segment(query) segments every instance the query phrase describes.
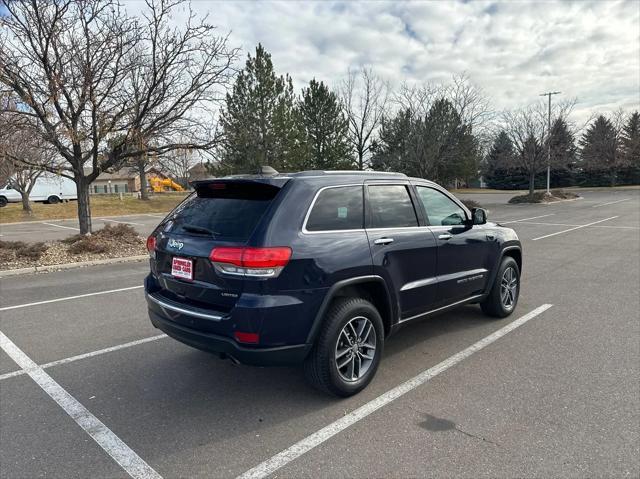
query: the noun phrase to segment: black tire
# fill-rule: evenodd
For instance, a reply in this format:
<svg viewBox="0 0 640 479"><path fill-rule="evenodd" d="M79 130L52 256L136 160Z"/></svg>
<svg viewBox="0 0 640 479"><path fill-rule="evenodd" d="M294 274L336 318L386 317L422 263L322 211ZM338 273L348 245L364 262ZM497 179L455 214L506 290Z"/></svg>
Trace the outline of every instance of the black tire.
<svg viewBox="0 0 640 479"><path fill-rule="evenodd" d="M48 197L47 202L49 204L56 204L60 202L60 198L54 195Z"/></svg>
<svg viewBox="0 0 640 479"><path fill-rule="evenodd" d="M5 197L0 197L0 207L5 207L7 205L8 201Z"/></svg>
<svg viewBox="0 0 640 479"><path fill-rule="evenodd" d="M340 298L334 301L326 313L322 327L311 351L304 364L304 368L307 379L312 385L322 391L342 397L352 396L365 388L375 375L382 355L384 344L384 329L382 319L376 308L366 299L352 297L350 298ZM363 321L357 318L365 318L372 326L371 333L375 333L375 348L372 353L372 357L361 377L348 381L344 377L336 362L337 348L344 343L343 328L354 321ZM360 353L368 354L372 351L364 346ZM365 359L360 358L358 369L364 365ZM349 351L349 357L360 354ZM352 349L347 346L347 350Z"/></svg>
<svg viewBox="0 0 640 479"><path fill-rule="evenodd" d="M510 315L515 309L517 305L520 289L520 271L517 262L511 257L505 256L502 260L494 281L491 291L485 300L481 302L481 307L484 313L490 316L498 318L504 318ZM511 304L505 304L502 295L502 284L505 279L505 275L510 268L515 282L515 291L512 290L512 297Z"/></svg>

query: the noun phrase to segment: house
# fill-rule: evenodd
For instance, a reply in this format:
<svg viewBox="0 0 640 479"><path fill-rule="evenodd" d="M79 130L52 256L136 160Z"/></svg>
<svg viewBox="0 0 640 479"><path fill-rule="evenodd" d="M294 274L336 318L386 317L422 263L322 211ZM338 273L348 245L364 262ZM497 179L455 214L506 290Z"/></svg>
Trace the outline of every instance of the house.
<svg viewBox="0 0 640 479"><path fill-rule="evenodd" d="M102 172L91 185L90 190L91 194L113 194L139 192L141 187L140 176L136 168L125 167L112 172ZM149 189L149 178L153 177L157 177L161 179L166 179L169 177L154 167L146 169L147 185Z"/></svg>
<svg viewBox="0 0 640 479"><path fill-rule="evenodd" d="M188 182L199 180L210 178L212 177L211 173L207 169L204 164L200 162L188 169Z"/></svg>

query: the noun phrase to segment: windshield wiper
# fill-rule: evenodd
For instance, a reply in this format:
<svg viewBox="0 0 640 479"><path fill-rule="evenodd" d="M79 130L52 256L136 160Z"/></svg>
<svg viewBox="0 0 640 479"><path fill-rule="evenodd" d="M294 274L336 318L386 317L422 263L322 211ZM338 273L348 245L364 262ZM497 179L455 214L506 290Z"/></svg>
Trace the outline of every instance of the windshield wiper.
<svg viewBox="0 0 640 479"><path fill-rule="evenodd" d="M190 224L183 224L181 225L180 225L184 230L193 232L198 233L202 233L207 234L213 237L217 236L219 233L208 228L196 225Z"/></svg>

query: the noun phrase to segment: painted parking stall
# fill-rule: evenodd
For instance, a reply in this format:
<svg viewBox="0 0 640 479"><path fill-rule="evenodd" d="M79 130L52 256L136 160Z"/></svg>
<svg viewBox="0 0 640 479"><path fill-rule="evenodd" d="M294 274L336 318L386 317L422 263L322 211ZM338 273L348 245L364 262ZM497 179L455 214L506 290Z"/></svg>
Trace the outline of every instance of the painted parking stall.
<svg viewBox="0 0 640 479"><path fill-rule="evenodd" d="M640 334L637 319L640 258L640 195L627 200L599 192L582 200L553 206L488 204L489 215L516 229L525 246L522 294L516 313L506 321L487 321L474 305L408 326L388 341L384 360L375 381L361 394L347 400L331 399L308 388L296 368L264 369L233 365L164 337L149 325L141 285L147 266L143 263L0 279L0 330L27 358L0 352L3 430L29 436L51 417L52 430L41 431L37 449L23 455L24 442L1 439L0 455L3 477L97 475L145 477L253 477L418 476L428 469L433 476L467 476L481 471L510 477L578 475L587 470L593 475L638 475L640 466L633 450L639 436L635 425L637 393L633 388L640 358L635 340ZM73 459L64 454L50 455L46 451L57 451L56 437L72 451L81 450L75 441L93 444L86 452L98 469L68 468ZM93 428L109 438L102 447L87 431ZM92 416L85 431L73 417ZM63 399L69 411L53 399L42 385ZM32 416L22 415L21 403L31 404Z"/></svg>

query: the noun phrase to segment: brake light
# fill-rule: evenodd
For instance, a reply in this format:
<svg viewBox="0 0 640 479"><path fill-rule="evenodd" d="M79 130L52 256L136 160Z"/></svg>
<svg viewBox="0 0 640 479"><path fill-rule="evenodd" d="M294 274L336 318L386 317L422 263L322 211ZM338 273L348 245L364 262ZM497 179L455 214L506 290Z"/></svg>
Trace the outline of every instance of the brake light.
<svg viewBox="0 0 640 479"><path fill-rule="evenodd" d="M223 273L232 275L256 277L276 277L289 262L292 252L291 248L287 247L267 247L263 248L247 247L215 247L210 254L210 259L218 270Z"/></svg>
<svg viewBox="0 0 640 479"><path fill-rule="evenodd" d="M146 245L146 247L148 251L151 258L155 258L156 241L156 237L152 235L147 238Z"/></svg>

